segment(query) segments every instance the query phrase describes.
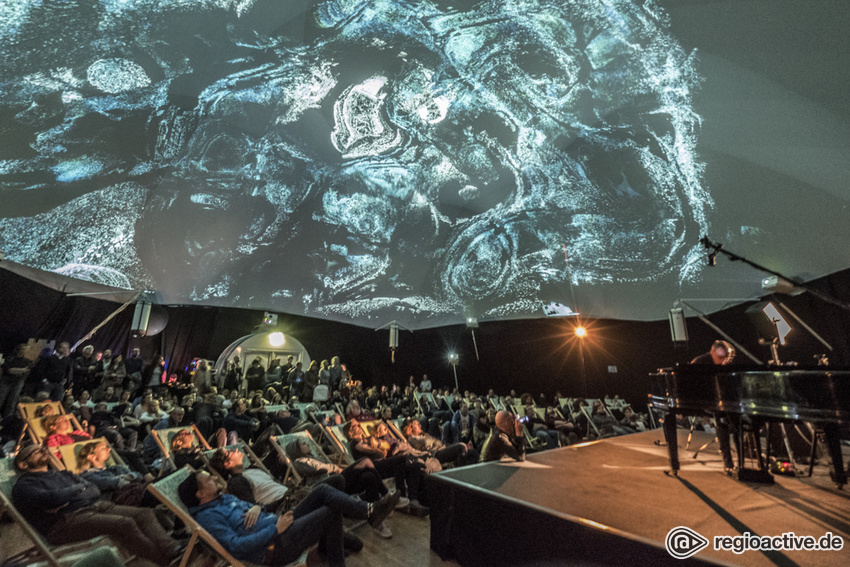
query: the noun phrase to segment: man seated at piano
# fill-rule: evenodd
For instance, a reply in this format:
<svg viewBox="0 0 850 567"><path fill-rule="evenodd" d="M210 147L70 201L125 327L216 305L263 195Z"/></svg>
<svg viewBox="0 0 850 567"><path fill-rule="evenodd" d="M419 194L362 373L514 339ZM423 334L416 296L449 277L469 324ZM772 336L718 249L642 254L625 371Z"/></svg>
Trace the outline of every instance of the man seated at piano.
<svg viewBox="0 0 850 567"><path fill-rule="evenodd" d="M722 340L715 340L708 352L700 355L693 359L690 364L695 365L728 365L732 363L735 355L734 347L726 341ZM716 416L715 419L717 437L724 463L724 467L727 474L731 474L734 468L734 463L732 459L729 438L733 425L726 417Z"/></svg>
<svg viewBox="0 0 850 567"><path fill-rule="evenodd" d="M700 355L693 359L689 364L698 365L727 365L732 363L735 355L734 347L729 343L723 340L716 340L712 345L709 352Z"/></svg>

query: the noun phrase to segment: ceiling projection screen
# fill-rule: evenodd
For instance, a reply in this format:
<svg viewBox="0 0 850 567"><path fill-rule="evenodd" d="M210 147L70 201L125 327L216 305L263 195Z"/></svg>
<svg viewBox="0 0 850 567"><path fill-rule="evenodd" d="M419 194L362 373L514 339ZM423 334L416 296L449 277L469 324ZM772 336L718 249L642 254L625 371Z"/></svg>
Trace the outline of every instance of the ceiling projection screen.
<svg viewBox="0 0 850 567"><path fill-rule="evenodd" d="M624 319L663 319L677 297L746 298L758 293L761 274L723 260L709 269L699 239L703 234L754 260L794 277L811 278L850 266L848 59L848 3L638 1L634 0L467 1L132 0L0 2L2 89L0 93L0 247L11 261L121 288L157 290L161 302L244 307L315 316L375 327L394 319L411 329L478 320L543 317L547 306L560 303L568 313Z"/></svg>

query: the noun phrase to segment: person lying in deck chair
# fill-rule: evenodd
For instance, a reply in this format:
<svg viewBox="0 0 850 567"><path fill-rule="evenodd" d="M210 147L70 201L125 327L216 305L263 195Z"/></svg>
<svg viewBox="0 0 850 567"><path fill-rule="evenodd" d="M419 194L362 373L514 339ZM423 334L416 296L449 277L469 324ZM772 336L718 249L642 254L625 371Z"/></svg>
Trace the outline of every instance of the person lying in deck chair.
<svg viewBox="0 0 850 567"><path fill-rule="evenodd" d="M343 515L357 519L367 519L371 525L379 525L393 509L398 499L397 492L373 504L359 501L327 485L320 484L294 509L280 516L263 511L261 507L241 500L231 494L224 494L214 477L203 471L190 476L177 487L180 499L198 523L237 559L268 565L284 565L296 559L307 549L318 542L320 552L324 552L331 567L345 566L344 553L346 543L353 552L362 549L362 542L354 536L345 536L343 529Z"/></svg>
<svg viewBox="0 0 850 567"><path fill-rule="evenodd" d="M326 475L339 476L344 479L344 488L337 487L351 495L360 494L362 499L367 502L376 502L389 492L384 484L371 459L364 457L343 469L337 465L314 458L308 439L302 437L287 444L285 450L297 473L304 478L316 477L321 478ZM392 532L384 523L373 527L381 537L392 538ZM409 499L400 497L398 507L409 506Z"/></svg>
<svg viewBox="0 0 850 567"><path fill-rule="evenodd" d="M16 455L14 462L16 469L22 473L12 490L12 501L29 523L45 537L50 544L57 545L85 540L94 536L105 535L131 553L160 565L168 565L170 561L182 553L182 547L167 534L157 519L152 509L117 505L99 499L101 494L97 486L67 471L49 470L50 456L46 447L35 444L23 446Z"/></svg>

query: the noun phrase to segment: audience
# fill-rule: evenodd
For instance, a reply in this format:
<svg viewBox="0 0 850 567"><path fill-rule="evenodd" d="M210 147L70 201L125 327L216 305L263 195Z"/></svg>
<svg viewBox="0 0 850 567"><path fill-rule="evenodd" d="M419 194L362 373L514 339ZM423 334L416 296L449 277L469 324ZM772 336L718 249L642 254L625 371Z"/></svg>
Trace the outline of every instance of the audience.
<svg viewBox="0 0 850 567"><path fill-rule="evenodd" d="M221 496L212 476L194 473L181 489L181 497L202 525L239 559L289 561L312 542L319 542L331 565L344 563L343 547L358 549L363 544L341 535L341 516L367 519L380 537L393 537L383 518L396 506L421 517L429 513L425 474L439 469L506 457L521 460L540 444L549 449L578 442L584 436L607 436L645 430L648 422L615 395L607 405L597 399L586 416L581 410L588 402L567 400L557 393L554 405L546 405L546 397L521 393L499 398L492 389L484 396L437 387L423 374L418 388L412 375L407 385L362 387L336 356L321 362L311 360L305 372L301 360L272 361L267 373L260 359L254 359L243 377L238 357L228 362L220 384L215 384L203 360L189 379L155 380L143 391L144 377L159 377L166 371L163 357L144 358L137 348L126 361L106 348L101 356L88 344L74 360L67 343L60 343L55 354L46 348L35 362L27 359L24 344L3 362L0 378L0 409L7 418L26 383L38 403L59 397L66 412L74 414L83 426L75 431L68 416L45 403L35 409L45 430L44 447L60 458L57 447L94 437L107 439L86 444L79 452L80 476L49 471L49 454L36 445L19 449L16 466L21 473L16 497L20 503L46 490L56 493L29 512L30 521L53 543L84 538L71 532L71 517L81 517L90 534L115 534L113 523L124 528L115 541L142 558L165 566L179 548L151 515L140 515L135 507L156 505L146 486L166 463L155 439L155 431L183 428L171 437L168 448L177 469L187 464L198 470L209 466L225 479L228 494ZM312 451L334 452L323 428L342 424L355 462L345 467L332 464ZM269 449L274 434L306 430L324 445L311 445L305 437L285 446L288 461ZM249 444L272 473L258 466L248 466L242 451L230 448L240 439ZM0 432L13 448L23 424L4 419ZM283 483L288 465L306 482L294 489ZM217 450L206 460L191 425ZM114 449L127 465L107 464ZM267 512L292 506L296 509L278 518ZM298 404L312 402L317 388L325 393L308 408ZM360 423L376 420L370 436ZM58 514L48 514L48 503L62 508ZM392 433L399 422L404 439ZM527 447L526 430L531 439L541 439ZM385 482L395 483L396 491L391 493Z"/></svg>

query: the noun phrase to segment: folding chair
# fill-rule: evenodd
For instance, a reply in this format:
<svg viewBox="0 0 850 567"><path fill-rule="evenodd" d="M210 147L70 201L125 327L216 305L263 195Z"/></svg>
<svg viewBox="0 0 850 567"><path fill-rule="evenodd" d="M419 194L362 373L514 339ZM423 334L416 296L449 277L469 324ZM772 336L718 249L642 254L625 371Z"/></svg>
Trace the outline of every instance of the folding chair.
<svg viewBox="0 0 850 567"><path fill-rule="evenodd" d="M334 464L331 460L324 452L308 431L301 431L272 437L272 446L281 460L287 464L287 472L282 482L286 484L290 478L294 480L296 486L304 483L305 479L298 473L286 452L286 447L291 443L300 439L306 439L310 447L312 457L326 464Z"/></svg>
<svg viewBox="0 0 850 567"><path fill-rule="evenodd" d="M112 449L111 445L105 437L101 437L96 439L77 442L72 444L64 445L58 447L62 457L62 462L64 469L76 474L82 473L81 466L80 453L83 447L91 443L104 443ZM107 466L122 465L127 465L116 451L112 450L106 464Z"/></svg>
<svg viewBox="0 0 850 567"><path fill-rule="evenodd" d="M337 460L336 464L340 466L347 466L355 461L351 453L348 439L343 431L344 424L339 425L324 426L325 433L332 447L335 451L337 455Z"/></svg>
<svg viewBox="0 0 850 567"><path fill-rule="evenodd" d="M52 415L67 415L67 416L74 430L82 430L82 426L79 422L74 414L67 414L64 409L61 402L42 402L38 403L18 403L18 414L26 423L21 439L17 440L19 446L24 433L28 433L31 439L34 443L42 444L47 434L42 425L42 421L45 416L37 417L36 414L41 407L45 406L49 406L53 408Z"/></svg>
<svg viewBox="0 0 850 567"><path fill-rule="evenodd" d="M93 552L100 549L108 550L108 554L113 557L118 556L121 566L131 558L122 558L108 537L101 536L82 542L77 542L60 546L50 546L44 539L26 520L11 502L11 493L17 478L17 472L14 466L14 457L0 459L0 515L5 512L33 543L33 547L6 559L9 564L20 563L25 564L29 567L65 567L74 565L86 558Z"/></svg>
<svg viewBox="0 0 850 567"><path fill-rule="evenodd" d="M178 493L178 486L191 474L197 472L188 465L163 479L149 485L148 490L163 504L182 521L191 534L189 543L178 567L186 566L199 539L223 560L225 564L234 567L247 567L255 564L238 560L234 557L202 527L196 522L180 499ZM299 559L289 565L289 567L306 566L307 551Z"/></svg>
<svg viewBox="0 0 850 567"><path fill-rule="evenodd" d="M236 445L229 445L223 448L230 450L237 449L243 453L243 465L246 469L252 467L260 469L272 476L272 474L261 460L248 445L245 441L240 440ZM210 460L217 449L212 448L201 452L201 458L206 465L208 471L219 479L224 480L218 472L214 468L210 466Z"/></svg>
<svg viewBox="0 0 850 567"><path fill-rule="evenodd" d="M157 430L152 430L150 434L154 435L154 439L159 447L163 457L171 463L172 467L176 468L171 451L171 443L174 436L179 432L185 429L190 429L193 434L193 444L202 447L207 450L213 449L194 424L183 427L172 428Z"/></svg>
<svg viewBox="0 0 850 567"><path fill-rule="evenodd" d="M602 436L599 430L593 421L591 411L592 406L588 405L589 406L580 406L581 410L583 414L587 420L588 424L586 434L589 438L591 428L595 431L597 438L601 438Z"/></svg>

